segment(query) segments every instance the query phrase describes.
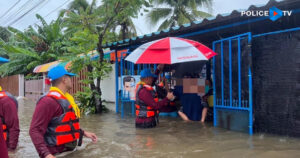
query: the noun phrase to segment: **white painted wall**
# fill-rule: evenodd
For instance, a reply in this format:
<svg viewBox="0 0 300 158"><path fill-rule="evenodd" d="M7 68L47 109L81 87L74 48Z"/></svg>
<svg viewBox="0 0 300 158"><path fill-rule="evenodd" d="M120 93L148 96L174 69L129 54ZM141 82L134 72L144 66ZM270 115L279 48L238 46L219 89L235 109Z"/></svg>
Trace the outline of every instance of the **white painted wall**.
<svg viewBox="0 0 300 158"><path fill-rule="evenodd" d="M115 89L116 89L115 80L116 82L115 71L115 64L112 64L112 69L111 73L110 73L108 78L105 78L105 79L101 81L102 98L102 99L107 101L110 102L115 102L116 98Z"/></svg>

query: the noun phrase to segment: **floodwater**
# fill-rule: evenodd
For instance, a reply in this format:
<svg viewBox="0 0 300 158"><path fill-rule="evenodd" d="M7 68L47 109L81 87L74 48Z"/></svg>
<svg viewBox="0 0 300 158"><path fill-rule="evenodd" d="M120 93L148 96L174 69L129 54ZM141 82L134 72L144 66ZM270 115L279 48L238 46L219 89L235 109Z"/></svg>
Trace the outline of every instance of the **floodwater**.
<svg viewBox="0 0 300 158"><path fill-rule="evenodd" d="M136 129L134 123L134 118L130 116L126 116L122 120L120 115L116 115L113 111L109 113L100 115L84 116L81 120L81 127L85 130L96 133L99 139L96 144L85 138L83 146L79 147L76 151L58 156L58 157L79 158L83 157L94 158L102 157L105 158L125 158L129 157L138 158L179 158L183 157L192 158L253 158L300 158L300 139L285 137L274 136L266 134L256 134L252 137L246 134L224 130L224 129L215 128L210 124L202 124L198 122L186 122L182 121L178 118L161 118L158 127L151 129ZM38 156L29 136L28 132L31 119L35 107L34 102L26 100L20 100L19 112L21 131L19 141L19 146L16 152L10 154L10 158L34 158Z"/></svg>

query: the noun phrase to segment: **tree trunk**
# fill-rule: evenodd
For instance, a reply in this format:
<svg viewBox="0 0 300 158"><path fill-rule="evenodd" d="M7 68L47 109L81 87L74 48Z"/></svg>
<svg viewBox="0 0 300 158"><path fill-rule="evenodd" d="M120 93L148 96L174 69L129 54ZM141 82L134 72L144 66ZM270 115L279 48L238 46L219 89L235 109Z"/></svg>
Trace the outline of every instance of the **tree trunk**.
<svg viewBox="0 0 300 158"><path fill-rule="evenodd" d="M96 94L98 91L98 89L97 84L96 86L94 82L92 82L91 84L90 82L90 87L92 91L92 97L93 101L95 104L96 113L101 113L102 107L101 99L100 98L100 103L98 98L97 100ZM92 73L93 69L94 68L90 65L88 65L87 68L89 73ZM94 81L94 80L91 76L89 79Z"/></svg>
<svg viewBox="0 0 300 158"><path fill-rule="evenodd" d="M127 36L126 31L126 25L127 24L123 23L121 25L122 36L122 40L126 39Z"/></svg>
<svg viewBox="0 0 300 158"><path fill-rule="evenodd" d="M101 77L98 77L96 80L96 86L95 88L96 94L97 92L100 97L101 98L94 97L96 109L96 113L102 113L103 106L101 96L102 96L101 85ZM103 63L104 59L104 53L102 49L102 46L103 36L101 33L98 38L97 50L99 53L99 61L100 65L104 64ZM101 66L99 66L101 67L103 66Z"/></svg>

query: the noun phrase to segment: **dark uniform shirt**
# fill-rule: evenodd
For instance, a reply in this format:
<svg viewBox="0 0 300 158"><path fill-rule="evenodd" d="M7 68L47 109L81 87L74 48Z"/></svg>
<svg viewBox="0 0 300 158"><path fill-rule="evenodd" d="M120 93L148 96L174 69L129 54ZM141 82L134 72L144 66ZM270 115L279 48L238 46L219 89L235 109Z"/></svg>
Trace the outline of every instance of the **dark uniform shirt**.
<svg viewBox="0 0 300 158"><path fill-rule="evenodd" d="M53 154L60 153L64 151L65 147L64 145L56 146L52 147L48 146L44 140L44 136L46 132L49 122L53 119L51 118L57 117L63 114L63 110L61 106L54 98L48 97L46 96L39 101L35 109L32 120L29 133L33 143L40 157L45 157L49 154Z"/></svg>
<svg viewBox="0 0 300 158"><path fill-rule="evenodd" d="M8 138L9 138L7 142L6 141L7 147L7 148L13 150L17 147L20 130L19 127L19 123L17 106L14 100L11 98L7 96L6 97L2 97L0 100L0 117L4 119L6 125L9 133ZM1 127L2 129L2 126Z"/></svg>
<svg viewBox="0 0 300 158"><path fill-rule="evenodd" d="M139 96L139 99L143 101L146 105L151 107L155 110L159 110L162 106L164 106L168 105L169 101L167 98L165 98L162 100L156 103L151 93L152 92L146 89L147 88L142 88L137 95ZM151 127L152 125L155 126L157 124L154 124L154 125L152 123L155 123L155 117L150 117L144 118L136 117L136 125L138 126L143 124L145 125L149 124Z"/></svg>

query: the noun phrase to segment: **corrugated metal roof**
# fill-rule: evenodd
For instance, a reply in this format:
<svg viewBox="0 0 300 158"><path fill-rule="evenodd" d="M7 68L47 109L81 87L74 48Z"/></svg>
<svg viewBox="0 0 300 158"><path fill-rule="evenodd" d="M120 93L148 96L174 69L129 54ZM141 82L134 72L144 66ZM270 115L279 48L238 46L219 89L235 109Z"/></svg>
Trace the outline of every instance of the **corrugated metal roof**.
<svg viewBox="0 0 300 158"><path fill-rule="evenodd" d="M240 15L242 11L251 10L256 10L266 8L264 7L275 6L280 5L281 3L294 1L295 2L297 1L295 0L271 0L266 4L262 5L262 4L248 6L250 7L248 9L240 10L233 10L231 13L219 14L217 16L203 19L203 20L198 21L194 21L191 23L184 24L180 26L176 26L171 28L160 31L150 33L150 34L138 36L139 37L133 37L129 39L125 39L124 41L120 41L116 42L108 43L103 46L104 48L113 46L129 44L130 43L142 40L143 41L147 40L146 39L146 38L158 36L162 35L164 33L168 33L177 31L181 32L180 31L196 27L201 25L205 25L208 23L218 22L223 19L226 18L226 20L228 20L235 15L239 14Z"/></svg>

